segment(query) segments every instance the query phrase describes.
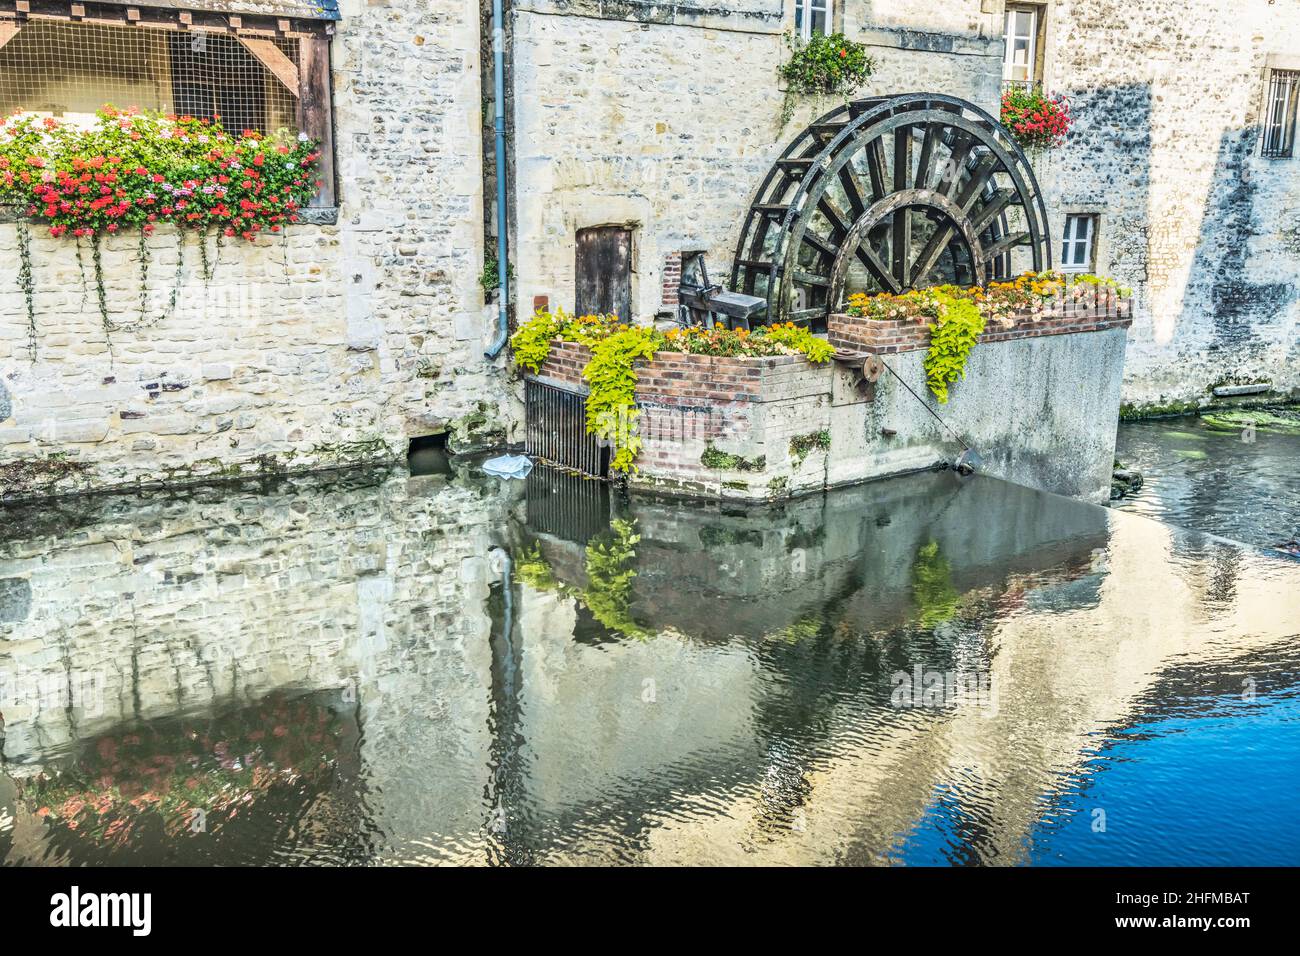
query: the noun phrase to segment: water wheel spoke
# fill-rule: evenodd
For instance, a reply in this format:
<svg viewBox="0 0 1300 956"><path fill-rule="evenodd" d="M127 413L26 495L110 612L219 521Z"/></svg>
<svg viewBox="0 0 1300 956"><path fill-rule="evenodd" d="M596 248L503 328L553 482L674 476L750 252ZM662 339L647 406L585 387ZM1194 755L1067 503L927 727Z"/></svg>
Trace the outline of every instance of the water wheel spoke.
<svg viewBox="0 0 1300 956"><path fill-rule="evenodd" d="M997 168L997 156L990 152L980 157L968 180L958 193L956 203L964 213L969 213L974 204L983 193L985 186L990 182Z"/></svg>
<svg viewBox="0 0 1300 956"><path fill-rule="evenodd" d="M945 223L938 226L918 256L916 260L911 278L912 283L922 282L938 262L939 258L956 234L955 228L950 224Z"/></svg>
<svg viewBox="0 0 1300 956"><path fill-rule="evenodd" d="M929 124L925 128L918 165L918 169L915 181L915 187L919 189L929 188L929 184L932 176L936 150L942 128L936 124Z"/></svg>
<svg viewBox="0 0 1300 956"><path fill-rule="evenodd" d="M998 190L991 200L987 203L972 220L972 229L977 234L982 233L992 222L1018 196L1013 188L1003 188Z"/></svg>
<svg viewBox="0 0 1300 956"><path fill-rule="evenodd" d="M1023 231L1003 237L983 252L983 261L988 262L1004 254L1014 247L1027 242L1030 238L1030 232Z"/></svg>
<svg viewBox="0 0 1300 956"><path fill-rule="evenodd" d="M892 213L891 269L892 274L899 285L905 288L908 284L909 261L911 241L911 218L906 208L899 208ZM909 188L911 175L911 149L912 139L910 126L902 126L895 131L894 150L893 185L896 194Z"/></svg>
<svg viewBox="0 0 1300 956"><path fill-rule="evenodd" d="M839 173L839 178L849 203L854 220L865 212L867 205L865 198L866 192L851 163L844 164Z"/></svg>
<svg viewBox="0 0 1300 956"><path fill-rule="evenodd" d="M867 146L867 164L872 193L872 200L877 202L888 194L885 166L885 158L883 146L880 139L873 139Z"/></svg>
<svg viewBox="0 0 1300 956"><path fill-rule="evenodd" d="M825 239L815 233L806 230L800 240L818 251L818 253L833 260L839 251L838 246L832 242Z"/></svg>

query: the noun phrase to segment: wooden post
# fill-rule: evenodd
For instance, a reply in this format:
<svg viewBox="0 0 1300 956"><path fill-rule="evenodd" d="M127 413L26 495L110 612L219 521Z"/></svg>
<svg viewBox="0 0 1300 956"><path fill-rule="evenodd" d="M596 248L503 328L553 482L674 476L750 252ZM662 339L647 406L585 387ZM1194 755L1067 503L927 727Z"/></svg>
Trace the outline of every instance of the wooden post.
<svg viewBox="0 0 1300 956"><path fill-rule="evenodd" d="M332 207L336 205L334 155L334 139L331 103L330 38L325 34L311 36L300 41L299 68L298 122L300 130L319 143L320 158L318 168L322 184L311 206Z"/></svg>

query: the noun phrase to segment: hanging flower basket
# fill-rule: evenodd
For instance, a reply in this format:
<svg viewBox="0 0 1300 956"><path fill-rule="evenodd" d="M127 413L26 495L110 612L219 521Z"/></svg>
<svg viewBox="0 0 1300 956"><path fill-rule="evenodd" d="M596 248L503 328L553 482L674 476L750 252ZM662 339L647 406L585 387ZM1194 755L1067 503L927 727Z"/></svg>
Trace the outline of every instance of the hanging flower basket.
<svg viewBox="0 0 1300 956"><path fill-rule="evenodd" d="M1001 121L1023 149L1031 150L1049 149L1061 144L1067 135L1073 123L1069 102L1062 94L1049 95L1037 88L1011 87L1004 92L1001 103Z"/></svg>

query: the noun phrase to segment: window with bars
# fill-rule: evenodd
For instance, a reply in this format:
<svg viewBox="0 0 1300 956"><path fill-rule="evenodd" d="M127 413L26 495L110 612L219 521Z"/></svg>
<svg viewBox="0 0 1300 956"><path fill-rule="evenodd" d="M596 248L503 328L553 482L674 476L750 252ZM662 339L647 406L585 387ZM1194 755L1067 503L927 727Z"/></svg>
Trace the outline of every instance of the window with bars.
<svg viewBox="0 0 1300 956"><path fill-rule="evenodd" d="M828 35L834 32L832 23L833 13L833 0L796 0L795 11L795 24L796 32L801 39L808 40L814 34Z"/></svg>
<svg viewBox="0 0 1300 956"><path fill-rule="evenodd" d="M1058 266L1059 270L1063 272L1085 273L1093 271L1096 216L1088 214L1069 214L1066 218Z"/></svg>
<svg viewBox="0 0 1300 956"><path fill-rule="evenodd" d="M101 107L133 108L219 120L229 132L300 132L321 142L322 187L316 205L334 206L333 145L328 47L333 23L151 7L42 3L36 11L31 3L0 0L0 117L20 111L88 124Z"/></svg>
<svg viewBox="0 0 1300 956"><path fill-rule="evenodd" d="M1287 158L1293 156L1297 117L1297 101L1300 96L1300 71L1271 70L1267 87L1263 120L1261 154L1270 158Z"/></svg>

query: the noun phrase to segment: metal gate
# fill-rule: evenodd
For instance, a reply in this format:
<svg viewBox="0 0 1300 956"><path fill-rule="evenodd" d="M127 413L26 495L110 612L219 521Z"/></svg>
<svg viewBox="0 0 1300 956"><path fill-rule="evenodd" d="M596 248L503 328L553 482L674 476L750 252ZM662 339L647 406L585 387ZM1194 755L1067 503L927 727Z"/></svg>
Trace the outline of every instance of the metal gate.
<svg viewBox="0 0 1300 956"><path fill-rule="evenodd" d="M583 395L529 378L525 383L526 453L533 457L595 477L605 478L608 464L608 451L595 436L587 433L585 399Z"/></svg>

